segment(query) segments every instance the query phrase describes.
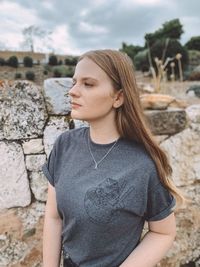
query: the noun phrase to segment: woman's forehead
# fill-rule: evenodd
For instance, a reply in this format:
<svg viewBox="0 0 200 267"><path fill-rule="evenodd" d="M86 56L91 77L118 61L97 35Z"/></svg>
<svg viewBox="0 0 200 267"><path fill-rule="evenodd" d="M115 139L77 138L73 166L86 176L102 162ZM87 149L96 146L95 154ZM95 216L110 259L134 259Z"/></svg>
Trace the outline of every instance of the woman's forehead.
<svg viewBox="0 0 200 267"><path fill-rule="evenodd" d="M86 57L82 59L81 59L76 66L74 76L74 78L90 78L98 80L102 78L103 79L108 78L107 74L104 71L104 70L99 67L95 62L90 59Z"/></svg>

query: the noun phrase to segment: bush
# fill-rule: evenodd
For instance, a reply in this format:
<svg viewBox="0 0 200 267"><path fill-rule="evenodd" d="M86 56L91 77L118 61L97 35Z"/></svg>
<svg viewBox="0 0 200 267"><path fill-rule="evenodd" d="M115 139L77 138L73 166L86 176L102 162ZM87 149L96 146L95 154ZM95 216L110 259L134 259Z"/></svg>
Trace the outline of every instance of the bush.
<svg viewBox="0 0 200 267"><path fill-rule="evenodd" d="M29 80L34 81L35 79L35 73L31 71L27 71L25 75L26 79Z"/></svg>
<svg viewBox="0 0 200 267"><path fill-rule="evenodd" d="M144 72L149 70L148 54L148 50L146 49L142 51L137 53L135 57L134 58L134 64L136 69L139 70L140 70Z"/></svg>
<svg viewBox="0 0 200 267"><path fill-rule="evenodd" d="M67 68L65 72L65 77L73 77L74 73L74 68L70 66L70 67Z"/></svg>
<svg viewBox="0 0 200 267"><path fill-rule="evenodd" d="M74 66L76 65L78 61L78 57L73 57L69 58L66 58L65 61L65 65Z"/></svg>
<svg viewBox="0 0 200 267"><path fill-rule="evenodd" d="M53 73L53 77L62 77L62 72L58 69L54 69Z"/></svg>
<svg viewBox="0 0 200 267"><path fill-rule="evenodd" d="M48 64L52 66L54 66L58 65L58 61L56 56L55 55L51 55L49 58L49 63Z"/></svg>
<svg viewBox="0 0 200 267"><path fill-rule="evenodd" d="M200 51L200 36L195 36L191 38L185 45L188 50L196 50Z"/></svg>
<svg viewBox="0 0 200 267"><path fill-rule="evenodd" d="M58 65L63 65L63 61L61 60L59 60L58 63Z"/></svg>
<svg viewBox="0 0 200 267"><path fill-rule="evenodd" d="M21 79L22 78L22 74L20 73L16 73L15 75L15 79Z"/></svg>
<svg viewBox="0 0 200 267"><path fill-rule="evenodd" d="M4 58L0 58L0 66L2 66L6 65L6 60L5 62Z"/></svg>
<svg viewBox="0 0 200 267"><path fill-rule="evenodd" d="M33 65L33 59L31 57L27 56L25 56L23 60L24 66L27 67L32 67Z"/></svg>
<svg viewBox="0 0 200 267"><path fill-rule="evenodd" d="M17 68L19 63L18 62L18 58L16 56L12 56L8 59L7 64L8 66L12 67Z"/></svg>
<svg viewBox="0 0 200 267"><path fill-rule="evenodd" d="M46 70L44 70L43 73L44 75L48 75L48 71Z"/></svg>

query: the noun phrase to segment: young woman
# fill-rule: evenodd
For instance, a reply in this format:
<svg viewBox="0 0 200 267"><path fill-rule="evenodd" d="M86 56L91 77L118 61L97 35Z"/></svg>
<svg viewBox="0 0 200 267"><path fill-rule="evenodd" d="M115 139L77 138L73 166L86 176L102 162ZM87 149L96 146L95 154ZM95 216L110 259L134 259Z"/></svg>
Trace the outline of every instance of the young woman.
<svg viewBox="0 0 200 267"><path fill-rule="evenodd" d="M75 70L72 87L69 92L71 99L71 118L86 121L90 126L64 132L57 139L50 154L47 162L43 167L43 171L49 182L44 225L43 248L43 259L44 267L59 267L62 249L64 256L64 266L97 267L153 267L161 260L171 246L175 237L176 230L174 214L175 198L182 199L180 194L170 179L172 171L166 156L153 139L144 122L142 109L140 103L132 63L126 54L112 50L99 50L88 52L81 56ZM145 220L148 224L148 232L141 238Z"/></svg>

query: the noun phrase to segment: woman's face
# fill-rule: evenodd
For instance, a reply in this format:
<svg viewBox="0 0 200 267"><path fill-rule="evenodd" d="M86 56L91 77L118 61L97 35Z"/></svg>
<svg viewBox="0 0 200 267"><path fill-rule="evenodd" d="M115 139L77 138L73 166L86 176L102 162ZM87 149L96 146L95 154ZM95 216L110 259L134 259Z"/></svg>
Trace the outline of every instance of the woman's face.
<svg viewBox="0 0 200 267"><path fill-rule="evenodd" d="M115 101L114 96L115 91L111 80L105 72L95 63L91 60L86 57L79 61L76 67L75 72L73 79L73 87L70 89L69 94L71 98L71 116L73 119L84 120L90 122L103 119L108 116L117 111L113 105Z"/></svg>

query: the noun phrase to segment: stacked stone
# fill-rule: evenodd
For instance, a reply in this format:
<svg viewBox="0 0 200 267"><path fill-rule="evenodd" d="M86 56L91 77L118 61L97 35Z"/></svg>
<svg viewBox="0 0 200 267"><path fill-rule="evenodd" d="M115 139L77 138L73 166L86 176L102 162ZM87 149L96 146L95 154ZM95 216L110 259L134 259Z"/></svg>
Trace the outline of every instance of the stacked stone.
<svg viewBox="0 0 200 267"><path fill-rule="evenodd" d="M53 78L45 81L43 90L30 82L24 81L11 82L5 81L0 81L0 181L1 185L0 196L0 266L20 267L21 266L38 267L42 266L42 235L43 219L47 188L47 181L42 172L41 168L50 152L57 137L63 132L70 129L73 125L80 128L86 124L78 120L71 123L69 98L68 93L71 83L71 78ZM173 176L175 183L192 199L186 210L181 209L177 210L178 232L174 246L159 266L178 267L190 261L197 262L200 252L198 245L200 241L199 219L200 215L198 207L199 203L200 181L200 104L187 107L186 103L177 100L169 96L151 94L141 95L141 100L146 116L148 124L161 145L168 153L174 171Z"/></svg>

